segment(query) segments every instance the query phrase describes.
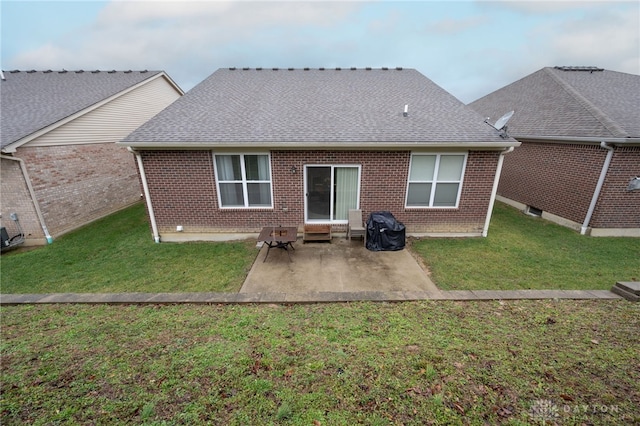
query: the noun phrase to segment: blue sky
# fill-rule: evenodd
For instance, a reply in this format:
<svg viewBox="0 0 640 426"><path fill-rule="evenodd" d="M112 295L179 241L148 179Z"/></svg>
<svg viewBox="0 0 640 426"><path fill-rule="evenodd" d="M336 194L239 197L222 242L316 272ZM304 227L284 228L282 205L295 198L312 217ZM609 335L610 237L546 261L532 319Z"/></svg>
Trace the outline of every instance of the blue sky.
<svg viewBox="0 0 640 426"><path fill-rule="evenodd" d="M1 26L1 69L165 70L184 90L188 90L220 67L396 67L415 68L464 102L469 102L546 66L565 65L590 65L640 75L640 2L552 1L416 1L399 2L289 1L284 2L264 1L58 1L2 0L0 4Z"/></svg>

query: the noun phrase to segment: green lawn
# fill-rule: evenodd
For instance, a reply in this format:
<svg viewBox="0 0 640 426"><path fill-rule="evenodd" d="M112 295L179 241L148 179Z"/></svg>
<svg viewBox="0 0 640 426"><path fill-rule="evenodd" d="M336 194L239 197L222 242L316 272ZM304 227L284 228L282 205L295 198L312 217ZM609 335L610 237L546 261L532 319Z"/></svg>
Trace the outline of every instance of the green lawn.
<svg viewBox="0 0 640 426"><path fill-rule="evenodd" d="M544 289L609 289L618 281L640 281L640 238L610 238L581 236L574 231L539 218L528 216L513 208L502 203L496 203L487 238L451 238L414 240L411 248L420 255L431 272L433 281L443 290L477 290Z"/></svg>
<svg viewBox="0 0 640 426"><path fill-rule="evenodd" d="M152 238L143 203L129 208L61 237L48 246L24 252L3 254L1 273L2 293L96 292L233 292L239 290L257 254L254 241L217 243L155 244Z"/></svg>
<svg viewBox="0 0 640 426"><path fill-rule="evenodd" d="M0 354L0 425L45 424L137 424L160 425L196 424L351 425L440 425L532 424L597 425L640 424L640 305L621 300L474 301L470 302L441 301L286 305L31 305L2 307ZM61 238L48 247L2 255L2 292L209 291L237 291L256 256L255 242L156 244L152 241L142 205L138 205ZM609 288L615 280L638 280L639 240L587 238L541 220L529 218L503 205L497 205L488 239L432 239L412 241L412 249L422 254L439 286L449 288Z"/></svg>
<svg viewBox="0 0 640 426"><path fill-rule="evenodd" d="M192 291L233 292L239 290L257 254L254 241L211 243L155 244L152 240L143 205L139 204L59 238L51 245L33 250L2 254L1 289L3 293L94 292L169 292ZM411 249L420 255L431 272L432 279L442 289L609 289L618 281L640 281L640 238L594 238L583 236L544 220L527 216L508 206L497 202L488 238L439 238L411 240Z"/></svg>
<svg viewBox="0 0 640 426"><path fill-rule="evenodd" d="M128 306L42 305L2 307L0 423L4 425L43 424L254 425L495 425L640 425L640 304L623 300L474 302L432 301L417 302L286 305L135 305Z"/></svg>

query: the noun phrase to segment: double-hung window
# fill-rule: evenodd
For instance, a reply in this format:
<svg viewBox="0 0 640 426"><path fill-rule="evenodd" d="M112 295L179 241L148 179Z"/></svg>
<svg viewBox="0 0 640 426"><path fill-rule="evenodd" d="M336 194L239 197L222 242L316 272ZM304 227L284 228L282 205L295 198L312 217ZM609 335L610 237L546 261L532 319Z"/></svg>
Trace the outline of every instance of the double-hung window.
<svg viewBox="0 0 640 426"><path fill-rule="evenodd" d="M215 154L215 168L219 205L224 208L272 208L272 190L270 164L270 158L268 154Z"/></svg>
<svg viewBox="0 0 640 426"><path fill-rule="evenodd" d="M467 154L413 154L411 160L406 199L406 207L412 208L457 208L459 201Z"/></svg>

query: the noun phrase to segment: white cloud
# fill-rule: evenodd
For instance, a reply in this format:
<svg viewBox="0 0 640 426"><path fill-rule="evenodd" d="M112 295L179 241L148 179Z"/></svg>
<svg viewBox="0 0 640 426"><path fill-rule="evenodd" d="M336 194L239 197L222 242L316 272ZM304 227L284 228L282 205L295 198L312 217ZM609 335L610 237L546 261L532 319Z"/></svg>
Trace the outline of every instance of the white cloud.
<svg viewBox="0 0 640 426"><path fill-rule="evenodd" d="M107 4L94 22L87 23L82 30L48 42L37 49L24 52L12 58L11 62L19 68L114 69L166 69L177 81L182 77L188 80L187 89L221 66L237 65L262 66L292 66L291 63L265 63L265 55L271 60L283 57L292 50L300 52L314 41L315 31L329 33L334 25L341 24L364 3L324 2L280 2L154 1L150 2L115 1ZM306 35L298 37L298 32Z"/></svg>
<svg viewBox="0 0 640 426"><path fill-rule="evenodd" d="M548 24L538 28L531 36L543 38L544 42L539 50L539 56L548 58L549 65L593 65L617 71L640 74L640 15L617 10L601 11L586 14L580 19L567 20L561 26Z"/></svg>
<svg viewBox="0 0 640 426"><path fill-rule="evenodd" d="M563 0L559 1L553 0L503 0L499 1L491 0L479 0L478 3L482 6L488 7L493 9L508 10L530 15L534 14L541 15L549 15L567 11L600 8L604 7L612 3L622 3L603 0Z"/></svg>

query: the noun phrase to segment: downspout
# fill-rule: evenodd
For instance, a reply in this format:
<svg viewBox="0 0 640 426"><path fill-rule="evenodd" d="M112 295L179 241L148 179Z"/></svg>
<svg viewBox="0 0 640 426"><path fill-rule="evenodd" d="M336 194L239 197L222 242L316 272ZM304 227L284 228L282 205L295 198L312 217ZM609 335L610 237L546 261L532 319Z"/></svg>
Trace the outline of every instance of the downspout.
<svg viewBox="0 0 640 426"><path fill-rule="evenodd" d="M509 153L513 151L515 147L509 147L502 151L499 158L493 185L491 194L490 201L487 213L485 223L482 234L483 237L487 237L491 218L495 202L499 182L504 159L504 155Z"/></svg>
<svg viewBox="0 0 640 426"><path fill-rule="evenodd" d="M47 242L49 244L53 243L53 238L50 234L47 227L42 213L39 205L37 201L35 192L31 183L26 166L25 162L20 158L14 157L12 156L0 155L1 158L9 160L16 161L19 163L33 204L39 221Z"/></svg>
<svg viewBox="0 0 640 426"><path fill-rule="evenodd" d="M614 147L607 145L607 143L601 140L600 146L603 148L608 150L594 193L589 207L583 224L581 228L581 235L586 235L590 221L592 217L594 211L605 179L608 171L611 160L613 156L614 151Z"/></svg>
<svg viewBox="0 0 640 426"><path fill-rule="evenodd" d="M150 196L150 193L145 173L141 156L138 152L129 147L130 152L134 153L137 161L144 192L145 197L150 220L154 239L155 243L160 243L160 236L158 231L153 208Z"/></svg>

